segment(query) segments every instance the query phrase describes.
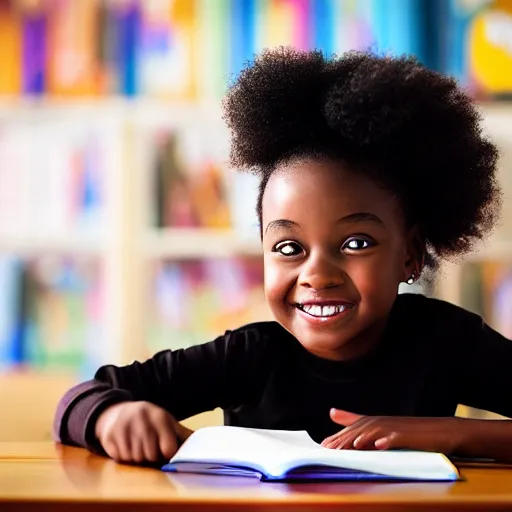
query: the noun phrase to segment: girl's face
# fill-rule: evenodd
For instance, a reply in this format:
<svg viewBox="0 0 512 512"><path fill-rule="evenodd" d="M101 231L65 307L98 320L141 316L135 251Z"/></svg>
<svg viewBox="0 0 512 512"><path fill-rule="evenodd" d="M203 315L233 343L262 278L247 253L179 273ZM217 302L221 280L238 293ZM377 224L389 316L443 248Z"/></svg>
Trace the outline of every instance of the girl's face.
<svg viewBox="0 0 512 512"><path fill-rule="evenodd" d="M308 351L323 358L341 360L356 358L370 349L379 339L398 291L399 283L408 279L413 271L413 230L407 232L402 212L397 200L390 194L366 178L351 172L340 164L316 160L306 160L282 166L270 179L264 193L262 207L262 224L265 272L265 296L276 320L295 336Z"/></svg>

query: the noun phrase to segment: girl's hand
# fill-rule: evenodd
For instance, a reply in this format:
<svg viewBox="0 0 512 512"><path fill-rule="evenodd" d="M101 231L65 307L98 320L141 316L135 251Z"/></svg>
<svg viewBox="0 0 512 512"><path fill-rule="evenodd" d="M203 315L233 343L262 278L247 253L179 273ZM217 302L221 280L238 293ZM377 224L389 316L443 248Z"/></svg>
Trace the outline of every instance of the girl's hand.
<svg viewBox="0 0 512 512"><path fill-rule="evenodd" d="M180 424L165 410L149 402L139 401L137 402L124 402L111 406L101 413L96 423L95 430L96 435L107 455L119 462L144 463L154 463L162 461L168 461L176 452L179 445L193 432Z"/></svg>
<svg viewBox="0 0 512 512"><path fill-rule="evenodd" d="M439 452L446 454L450 454L457 450L460 444L461 427L459 418L425 418L381 416L364 416L332 408L330 412L331 419L336 423L345 426L343 430L327 438L322 442L322 446L334 449L358 449L365 450L406 449Z"/></svg>

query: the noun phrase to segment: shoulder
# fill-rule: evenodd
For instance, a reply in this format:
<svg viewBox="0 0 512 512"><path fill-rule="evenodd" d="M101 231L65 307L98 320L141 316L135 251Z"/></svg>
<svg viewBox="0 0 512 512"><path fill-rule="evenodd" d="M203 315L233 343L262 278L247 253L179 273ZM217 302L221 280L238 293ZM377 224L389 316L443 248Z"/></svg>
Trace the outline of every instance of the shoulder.
<svg viewBox="0 0 512 512"><path fill-rule="evenodd" d="M230 381L241 383L250 381L255 386L262 385L268 377L283 360L290 360L285 354L290 354L295 339L278 322L258 322L245 325L235 329L227 331L221 336L209 344L213 350L212 357L205 357L206 362L215 359L222 368L222 371Z"/></svg>
<svg viewBox="0 0 512 512"><path fill-rule="evenodd" d="M268 321L266 322L258 322L244 325L235 329L226 331L223 337L230 347L245 347L248 351L259 350L276 350L283 346L288 344L289 340L294 337L278 323L274 321Z"/></svg>
<svg viewBox="0 0 512 512"><path fill-rule="evenodd" d="M210 357L236 359L251 357L264 356L281 351L285 347L289 347L294 339L292 335L276 322L272 321L266 322L259 322L248 324L242 326L231 330L227 330L221 335L209 342L193 346L186 350L187 353L200 353Z"/></svg>
<svg viewBox="0 0 512 512"><path fill-rule="evenodd" d="M476 328L482 328L483 324L482 318L478 315L458 306L442 300L425 296L420 294L400 294L397 298L394 309L398 317L403 320L412 328L421 328L430 332L433 330L439 333L443 332L452 334L470 331Z"/></svg>

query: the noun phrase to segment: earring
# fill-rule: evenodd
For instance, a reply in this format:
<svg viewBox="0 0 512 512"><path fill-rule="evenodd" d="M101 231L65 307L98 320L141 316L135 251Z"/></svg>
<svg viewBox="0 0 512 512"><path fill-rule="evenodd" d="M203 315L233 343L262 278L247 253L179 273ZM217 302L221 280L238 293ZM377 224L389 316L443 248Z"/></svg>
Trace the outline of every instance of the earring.
<svg viewBox="0 0 512 512"><path fill-rule="evenodd" d="M408 285L412 285L415 281L416 280L416 276L414 272L413 272L409 278L408 278L406 282Z"/></svg>

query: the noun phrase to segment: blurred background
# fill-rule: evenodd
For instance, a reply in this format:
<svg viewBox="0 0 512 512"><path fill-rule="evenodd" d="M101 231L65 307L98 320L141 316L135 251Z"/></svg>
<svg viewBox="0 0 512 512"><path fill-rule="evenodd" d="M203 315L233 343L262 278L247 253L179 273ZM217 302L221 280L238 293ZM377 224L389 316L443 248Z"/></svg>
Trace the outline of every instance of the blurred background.
<svg viewBox="0 0 512 512"><path fill-rule="evenodd" d="M328 54L369 47L380 52L413 54L431 68L453 75L479 103L484 119L484 129L501 148L500 177L506 194L502 222L490 241L461 263L446 265L435 284L420 288L424 293L441 297L481 314L491 326L512 338L512 204L506 203L512 187L512 0L0 0L0 411L0 440L37 440L50 438L50 423L56 401L73 382L91 377L98 366L107 362L123 364L147 358L160 349L182 347L212 339L226 329L270 317L263 300L262 271L255 204L256 181L227 167L228 135L221 116L220 101L231 79L262 49L286 44L302 49L318 48Z"/></svg>

